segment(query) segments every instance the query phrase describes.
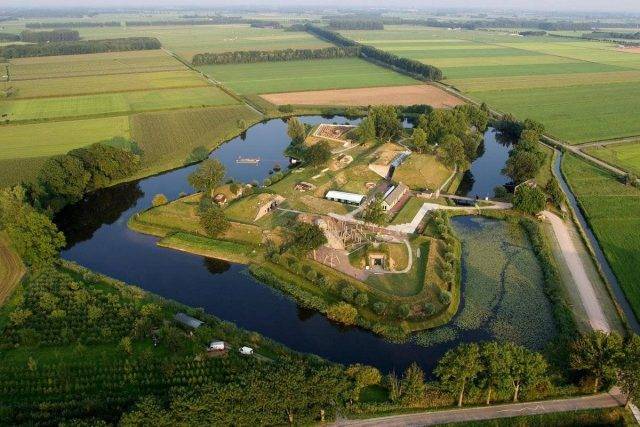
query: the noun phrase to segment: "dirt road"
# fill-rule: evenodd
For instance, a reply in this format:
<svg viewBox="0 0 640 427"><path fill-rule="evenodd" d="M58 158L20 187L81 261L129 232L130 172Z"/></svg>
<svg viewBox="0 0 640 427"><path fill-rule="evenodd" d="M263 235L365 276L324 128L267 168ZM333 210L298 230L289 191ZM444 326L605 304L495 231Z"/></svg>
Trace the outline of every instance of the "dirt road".
<svg viewBox="0 0 640 427"><path fill-rule="evenodd" d="M569 399L499 405L494 406L463 409L456 409L433 412L426 412L368 419L364 420L349 420L337 421L333 426L359 426L366 427L381 426L385 427L408 426L425 426L459 422L465 422L518 416L572 411L590 409L615 407L624 405L625 398L616 392Z"/></svg>
<svg viewBox="0 0 640 427"><path fill-rule="evenodd" d="M544 211L542 215L550 222L556 238L562 251L562 255L579 293L580 298L588 316L591 327L595 330L599 330L609 332L611 328L599 301L596 294L594 285L588 275L570 234L568 227L563 220L556 215L548 211Z"/></svg>

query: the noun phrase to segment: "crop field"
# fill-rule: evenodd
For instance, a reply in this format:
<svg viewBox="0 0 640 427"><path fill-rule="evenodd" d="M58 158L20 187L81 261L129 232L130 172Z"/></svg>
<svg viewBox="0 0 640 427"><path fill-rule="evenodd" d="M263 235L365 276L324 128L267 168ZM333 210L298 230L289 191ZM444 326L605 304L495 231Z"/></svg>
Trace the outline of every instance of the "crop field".
<svg viewBox="0 0 640 427"><path fill-rule="evenodd" d="M628 143L612 144L601 146L590 147L583 149L584 152L595 157L620 168L631 171L640 176L640 140Z"/></svg>
<svg viewBox="0 0 640 427"><path fill-rule="evenodd" d="M549 37L517 37L504 32L489 32L433 29L407 26L387 26L384 31L343 31L346 36L391 52L440 67L446 76L445 82L501 111L514 113L522 119L529 117L543 122L552 135L572 143L577 143L640 134L640 123L633 118L640 107L640 57L627 49L619 50L615 44Z"/></svg>
<svg viewBox="0 0 640 427"><path fill-rule="evenodd" d="M276 50L292 48L317 48L330 46L329 44L305 32L286 32L282 29L258 28L253 28L246 24L216 25L137 27L79 28L81 37L88 39L149 36L158 38L165 48L190 61L194 54L208 52L220 52L246 50Z"/></svg>
<svg viewBox="0 0 640 427"><path fill-rule="evenodd" d="M194 148L201 146L211 149L240 132L237 122L241 119L248 125L260 119L257 113L245 106L237 106L202 108L191 110L180 110L165 112L136 114L131 119L131 135L143 152L143 167L155 167L158 171L160 166L176 167L182 165Z"/></svg>
<svg viewBox="0 0 640 427"><path fill-rule="evenodd" d="M566 156L563 161L563 170L573 191L576 195L592 229L597 237L612 268L636 315L640 317L640 287L638 283L638 273L637 269L640 264L640 190L636 188L622 184L617 178L609 173L573 156Z"/></svg>
<svg viewBox="0 0 640 427"><path fill-rule="evenodd" d="M86 120L52 122L54 123L41 123L22 125L14 125L0 126L0 160L24 158L62 154L74 149L94 143L120 137L129 138L129 118L121 116Z"/></svg>
<svg viewBox="0 0 640 427"><path fill-rule="evenodd" d="M204 106L215 106L236 104L239 102L216 87L202 87L128 92L49 98L26 99L0 102L0 115L11 121L39 120L94 116L110 114L124 114L141 111L184 108Z"/></svg>
<svg viewBox="0 0 640 427"><path fill-rule="evenodd" d="M342 58L302 61L275 62L223 65L208 65L197 68L240 94L258 94L301 91L356 88L384 86L415 85L417 81L409 77L357 58Z"/></svg>
<svg viewBox="0 0 640 427"><path fill-rule="evenodd" d="M150 50L148 51L101 53L95 54L54 56L31 58L21 58L11 60L9 69L12 80L16 80L61 77L147 72L185 70L186 66L173 58L165 52L160 50Z"/></svg>
<svg viewBox="0 0 640 427"><path fill-rule="evenodd" d="M9 85L15 90L15 94L10 99L65 96L133 91L207 86L207 82L195 73L186 71L167 71L151 73L142 73L102 75L71 77L12 81Z"/></svg>

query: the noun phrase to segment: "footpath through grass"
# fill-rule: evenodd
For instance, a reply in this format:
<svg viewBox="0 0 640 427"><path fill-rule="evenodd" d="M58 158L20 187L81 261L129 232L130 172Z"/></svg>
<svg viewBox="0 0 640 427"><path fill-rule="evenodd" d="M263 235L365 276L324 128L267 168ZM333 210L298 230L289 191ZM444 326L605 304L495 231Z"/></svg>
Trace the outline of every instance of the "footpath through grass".
<svg viewBox="0 0 640 427"><path fill-rule="evenodd" d="M640 263L640 189L622 184L617 177L574 156L566 155L563 161L562 169L593 231L601 245L607 259L636 315L640 317L640 288L638 284L638 267Z"/></svg>

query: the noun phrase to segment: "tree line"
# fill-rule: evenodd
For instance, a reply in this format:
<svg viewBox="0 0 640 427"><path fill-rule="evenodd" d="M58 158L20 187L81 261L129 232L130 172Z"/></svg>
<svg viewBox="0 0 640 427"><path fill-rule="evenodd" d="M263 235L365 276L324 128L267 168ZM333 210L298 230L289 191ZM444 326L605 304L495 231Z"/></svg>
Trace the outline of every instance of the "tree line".
<svg viewBox="0 0 640 427"><path fill-rule="evenodd" d="M208 17L204 19L186 19L147 21L126 21L124 26L180 26L205 25L228 24L248 23L248 20L240 17L229 17L220 16L216 17Z"/></svg>
<svg viewBox="0 0 640 427"><path fill-rule="evenodd" d="M314 49L289 49L269 51L240 51L216 53L203 53L194 55L192 61L192 65L228 64L266 62L287 61L317 59L342 58L347 57L357 57L360 53L360 48L355 47L330 47Z"/></svg>
<svg viewBox="0 0 640 427"><path fill-rule="evenodd" d="M422 80L431 81L441 80L443 77L442 71L438 68L434 66L422 63L413 59L403 58L396 55L379 49L372 46L359 43L345 37L333 31L308 23L306 26L308 32L337 45L343 47L360 47L360 56L366 59L376 62L414 77Z"/></svg>
<svg viewBox="0 0 640 427"><path fill-rule="evenodd" d="M17 34L0 32L0 41L4 42L8 41L9 42L16 41L20 41L20 35Z"/></svg>
<svg viewBox="0 0 640 427"><path fill-rule="evenodd" d="M20 40L24 42L35 43L64 42L81 40L78 30L59 29L48 31L35 31L25 30L20 33Z"/></svg>
<svg viewBox="0 0 640 427"><path fill-rule="evenodd" d="M621 32L612 32L594 31L591 33L581 35L584 38L593 39L591 38L602 39L619 39L636 40L640 40L640 32L627 33Z"/></svg>
<svg viewBox="0 0 640 427"><path fill-rule="evenodd" d="M80 28L103 27L117 27L121 26L121 23L116 21L104 22L73 21L69 21L65 22L30 22L25 24L25 27L31 29L58 28Z"/></svg>
<svg viewBox="0 0 640 427"><path fill-rule="evenodd" d="M440 28L461 28L474 30L480 28L532 28L549 31L569 31L590 30L600 27L619 27L624 23L610 23L610 25L601 22L591 21L583 21L577 22L565 20L563 21L551 21L536 19L517 19L507 18L485 19L474 19L465 21L453 20L447 20L434 18L418 19L386 17L382 20L385 25L409 25L424 26Z"/></svg>
<svg viewBox="0 0 640 427"><path fill-rule="evenodd" d="M384 23L380 20L370 20L348 19L331 19L329 22L329 28L337 30L384 30Z"/></svg>
<svg viewBox="0 0 640 427"><path fill-rule="evenodd" d="M58 42L36 44L12 45L0 47L0 56L9 59L16 58L45 56L68 55L128 51L161 49L161 44L158 39L149 37L131 37L126 38L95 40L85 40Z"/></svg>
<svg viewBox="0 0 640 427"><path fill-rule="evenodd" d="M266 28L279 29L283 28L282 24L281 23L277 21L259 20L249 20L250 27L255 28Z"/></svg>

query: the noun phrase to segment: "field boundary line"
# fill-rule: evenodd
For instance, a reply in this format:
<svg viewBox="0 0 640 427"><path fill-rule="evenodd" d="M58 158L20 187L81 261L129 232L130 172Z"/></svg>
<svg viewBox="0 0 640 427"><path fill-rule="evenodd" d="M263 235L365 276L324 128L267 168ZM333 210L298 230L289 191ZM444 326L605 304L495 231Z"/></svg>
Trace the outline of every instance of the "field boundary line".
<svg viewBox="0 0 640 427"><path fill-rule="evenodd" d="M98 92L91 92L75 93L67 95L54 95L34 96L14 98L4 98L4 101L36 100L38 99L67 98L79 96L101 95L122 93L139 92L159 91L177 89L188 89L204 87L210 87L204 81L203 84L183 86L185 85L154 88L133 89L117 90L113 90Z"/></svg>
<svg viewBox="0 0 640 427"><path fill-rule="evenodd" d="M70 79L80 77L94 77L118 75L139 74L146 74L164 72L170 72L189 71L182 68L158 68L157 70L153 70L153 67L143 69L142 71L126 71L116 72L102 73L80 74L71 75L49 76L40 77L32 78L10 78L9 82L13 81L17 82L36 81L44 80L61 79ZM144 71L149 69L153 71Z"/></svg>

